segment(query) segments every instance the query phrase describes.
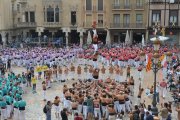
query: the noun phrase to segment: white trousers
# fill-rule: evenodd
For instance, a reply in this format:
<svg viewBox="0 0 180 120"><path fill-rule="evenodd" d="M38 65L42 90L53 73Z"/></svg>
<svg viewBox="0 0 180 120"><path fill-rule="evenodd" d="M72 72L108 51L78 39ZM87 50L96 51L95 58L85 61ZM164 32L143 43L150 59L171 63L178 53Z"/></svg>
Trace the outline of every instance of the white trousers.
<svg viewBox="0 0 180 120"><path fill-rule="evenodd" d="M7 105L7 109L6 107L7 111L7 118L10 118L11 112L12 111L11 108L12 108L11 105Z"/></svg>
<svg viewBox="0 0 180 120"><path fill-rule="evenodd" d="M46 97L46 90L43 90L43 98L45 101Z"/></svg>
<svg viewBox="0 0 180 120"><path fill-rule="evenodd" d="M7 110L5 109L1 109L1 120L7 119Z"/></svg>
<svg viewBox="0 0 180 120"><path fill-rule="evenodd" d="M166 96L167 91L166 88L161 87L161 96L165 98Z"/></svg>
<svg viewBox="0 0 180 120"><path fill-rule="evenodd" d="M100 108L94 108L94 116L97 117L99 116L99 119L101 119L101 115Z"/></svg>
<svg viewBox="0 0 180 120"><path fill-rule="evenodd" d="M87 119L87 106L83 106L83 111L84 119Z"/></svg>
<svg viewBox="0 0 180 120"><path fill-rule="evenodd" d="M125 112L125 104L119 104L120 108L120 112L123 111Z"/></svg>
<svg viewBox="0 0 180 120"><path fill-rule="evenodd" d="M21 111L19 113L19 120L25 120L25 110Z"/></svg>
<svg viewBox="0 0 180 120"><path fill-rule="evenodd" d="M120 111L119 101L115 101L114 104L114 106L116 113L119 113Z"/></svg>
<svg viewBox="0 0 180 120"><path fill-rule="evenodd" d="M83 106L79 104L78 107L78 113L80 114L82 112Z"/></svg>
<svg viewBox="0 0 180 120"><path fill-rule="evenodd" d="M129 100L125 102L125 106L128 111L129 112L130 112L131 104L130 100Z"/></svg>
<svg viewBox="0 0 180 120"><path fill-rule="evenodd" d="M13 120L19 120L19 110L16 108L14 108L14 115Z"/></svg>
<svg viewBox="0 0 180 120"><path fill-rule="evenodd" d="M95 52L98 51L98 45L97 44L93 44L93 47Z"/></svg>

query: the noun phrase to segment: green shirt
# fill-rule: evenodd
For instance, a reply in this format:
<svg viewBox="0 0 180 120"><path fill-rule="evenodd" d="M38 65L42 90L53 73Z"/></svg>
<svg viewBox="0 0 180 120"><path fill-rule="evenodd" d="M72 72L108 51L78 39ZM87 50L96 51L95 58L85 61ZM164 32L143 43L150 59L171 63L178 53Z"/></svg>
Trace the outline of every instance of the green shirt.
<svg viewBox="0 0 180 120"><path fill-rule="evenodd" d="M14 101L13 105L18 108L19 106L19 102L18 101Z"/></svg>
<svg viewBox="0 0 180 120"><path fill-rule="evenodd" d="M2 107L6 107L7 103L4 101L0 101L0 105L1 109Z"/></svg>
<svg viewBox="0 0 180 120"><path fill-rule="evenodd" d="M24 100L20 100L22 101L19 101L19 107L25 107L26 106L26 102Z"/></svg>

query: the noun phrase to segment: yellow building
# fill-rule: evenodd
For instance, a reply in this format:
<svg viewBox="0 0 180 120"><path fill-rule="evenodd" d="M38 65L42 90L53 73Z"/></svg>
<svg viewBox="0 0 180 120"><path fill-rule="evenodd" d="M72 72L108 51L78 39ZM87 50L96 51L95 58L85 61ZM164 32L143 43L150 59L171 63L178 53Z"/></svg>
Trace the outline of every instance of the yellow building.
<svg viewBox="0 0 180 120"><path fill-rule="evenodd" d="M128 30L129 35L130 37L131 43L141 42L142 38L142 36L143 34L146 38L146 30L147 16L146 5L145 0L111 0L111 10L109 16L111 16L109 28L111 32L111 37L113 41L117 43L124 42L127 30Z"/></svg>

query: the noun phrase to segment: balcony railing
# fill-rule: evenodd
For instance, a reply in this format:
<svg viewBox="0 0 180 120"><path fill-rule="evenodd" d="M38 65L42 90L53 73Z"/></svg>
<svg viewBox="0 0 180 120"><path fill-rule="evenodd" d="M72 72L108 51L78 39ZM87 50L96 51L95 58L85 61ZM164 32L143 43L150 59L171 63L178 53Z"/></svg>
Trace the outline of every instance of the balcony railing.
<svg viewBox="0 0 180 120"><path fill-rule="evenodd" d="M150 0L150 3L154 4L161 3L165 2L165 0Z"/></svg>
<svg viewBox="0 0 180 120"><path fill-rule="evenodd" d="M173 27L172 28L174 27L175 28L180 26L180 24L179 26L177 22L174 23L170 22L169 23L169 27Z"/></svg>
<svg viewBox="0 0 180 120"><path fill-rule="evenodd" d="M117 4L113 4L112 7L113 10L121 10L132 9L132 5L123 5Z"/></svg>
<svg viewBox="0 0 180 120"><path fill-rule="evenodd" d="M120 9L120 4L113 4L112 7L112 9Z"/></svg>
<svg viewBox="0 0 180 120"><path fill-rule="evenodd" d="M62 23L60 22L44 22L43 27L50 27L54 28L57 27L62 27Z"/></svg>
<svg viewBox="0 0 180 120"><path fill-rule="evenodd" d="M19 0L20 5L21 4L23 4L27 3L27 0Z"/></svg>
<svg viewBox="0 0 180 120"><path fill-rule="evenodd" d="M138 4L140 5L136 5L135 8L136 9L144 9L144 5L142 4Z"/></svg>
<svg viewBox="0 0 180 120"><path fill-rule="evenodd" d="M38 25L34 22L21 22L17 23L15 27L20 28L29 28L36 27Z"/></svg>
<svg viewBox="0 0 180 120"><path fill-rule="evenodd" d="M143 23L111 23L110 27L113 28L119 28L123 29L132 28L138 29L139 28L145 28L145 24Z"/></svg>

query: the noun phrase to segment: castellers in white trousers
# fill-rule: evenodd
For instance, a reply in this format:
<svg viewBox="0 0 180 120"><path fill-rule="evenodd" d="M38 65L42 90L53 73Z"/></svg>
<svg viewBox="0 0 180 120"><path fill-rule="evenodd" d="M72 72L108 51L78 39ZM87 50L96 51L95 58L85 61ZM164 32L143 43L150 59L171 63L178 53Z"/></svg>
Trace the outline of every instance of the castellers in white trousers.
<svg viewBox="0 0 180 120"><path fill-rule="evenodd" d="M19 120L25 120L25 110L20 110L19 115Z"/></svg>
<svg viewBox="0 0 180 120"><path fill-rule="evenodd" d="M83 104L83 113L84 119L87 119L87 106L84 106Z"/></svg>
<svg viewBox="0 0 180 120"><path fill-rule="evenodd" d="M99 120L101 120L101 113L100 108L94 108L94 115L96 119L98 116Z"/></svg>
<svg viewBox="0 0 180 120"><path fill-rule="evenodd" d="M7 112L6 108L2 109L1 107L1 120L3 120L7 119Z"/></svg>
<svg viewBox="0 0 180 120"><path fill-rule="evenodd" d="M18 108L14 108L14 115L13 120L19 120L19 112Z"/></svg>
<svg viewBox="0 0 180 120"><path fill-rule="evenodd" d="M125 113L125 104L119 104L120 108L120 112L124 111Z"/></svg>

